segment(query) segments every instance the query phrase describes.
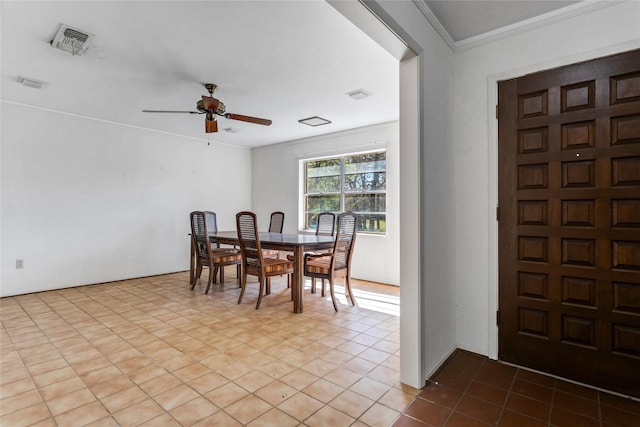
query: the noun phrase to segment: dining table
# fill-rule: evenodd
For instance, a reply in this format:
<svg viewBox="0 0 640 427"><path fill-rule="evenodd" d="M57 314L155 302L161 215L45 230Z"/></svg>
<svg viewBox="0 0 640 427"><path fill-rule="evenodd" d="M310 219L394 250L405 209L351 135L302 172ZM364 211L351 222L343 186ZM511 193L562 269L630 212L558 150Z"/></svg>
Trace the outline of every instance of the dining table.
<svg viewBox="0 0 640 427"><path fill-rule="evenodd" d="M304 253L326 249L333 248L335 240L335 236L319 236L314 234L296 233L281 233L259 232L259 236L261 247L265 249L270 249L293 253L294 272L293 270L291 288L294 313L303 313L304 268ZM237 231L227 231L209 232L209 237L212 242L227 245L239 246L239 242Z"/></svg>

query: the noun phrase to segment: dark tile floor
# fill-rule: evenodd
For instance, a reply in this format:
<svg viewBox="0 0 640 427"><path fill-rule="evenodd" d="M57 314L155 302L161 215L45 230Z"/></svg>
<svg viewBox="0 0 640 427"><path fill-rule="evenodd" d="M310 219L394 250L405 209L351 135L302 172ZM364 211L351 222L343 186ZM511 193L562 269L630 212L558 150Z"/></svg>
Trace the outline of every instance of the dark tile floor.
<svg viewBox="0 0 640 427"><path fill-rule="evenodd" d="M490 360L483 356L459 350L453 356L395 422L393 427L426 426L507 426L528 427L542 426L573 427L636 427L640 426L640 402L617 396Z"/></svg>

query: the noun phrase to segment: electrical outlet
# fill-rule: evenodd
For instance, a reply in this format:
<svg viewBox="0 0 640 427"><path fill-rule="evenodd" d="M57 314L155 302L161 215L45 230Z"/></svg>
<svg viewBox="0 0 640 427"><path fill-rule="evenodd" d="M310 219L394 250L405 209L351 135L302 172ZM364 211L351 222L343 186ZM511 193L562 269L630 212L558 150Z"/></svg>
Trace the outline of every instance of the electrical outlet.
<svg viewBox="0 0 640 427"><path fill-rule="evenodd" d="M17 259L16 262L16 269L23 269L24 267L24 260L22 259Z"/></svg>

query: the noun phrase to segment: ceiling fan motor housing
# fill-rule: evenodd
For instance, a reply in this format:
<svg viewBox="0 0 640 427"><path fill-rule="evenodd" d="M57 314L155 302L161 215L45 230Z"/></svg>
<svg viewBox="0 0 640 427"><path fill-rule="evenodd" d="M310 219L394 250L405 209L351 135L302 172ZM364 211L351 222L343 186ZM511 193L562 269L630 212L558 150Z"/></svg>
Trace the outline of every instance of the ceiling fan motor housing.
<svg viewBox="0 0 640 427"><path fill-rule="evenodd" d="M217 115L224 115L226 110L225 104L220 101L218 103L218 108L214 110L212 110L205 108L203 100L198 100L196 106L197 110L201 112L202 113L207 113L211 112Z"/></svg>

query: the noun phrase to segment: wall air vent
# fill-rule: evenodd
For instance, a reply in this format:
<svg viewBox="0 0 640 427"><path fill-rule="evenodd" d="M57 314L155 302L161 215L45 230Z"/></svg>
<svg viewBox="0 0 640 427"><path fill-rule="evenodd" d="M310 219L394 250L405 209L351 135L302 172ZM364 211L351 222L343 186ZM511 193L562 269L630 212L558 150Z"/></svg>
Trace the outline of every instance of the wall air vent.
<svg viewBox="0 0 640 427"><path fill-rule="evenodd" d="M69 26L62 23L59 29L51 43L53 47L72 53L74 55L82 55L88 48L90 43L93 39L94 35Z"/></svg>

